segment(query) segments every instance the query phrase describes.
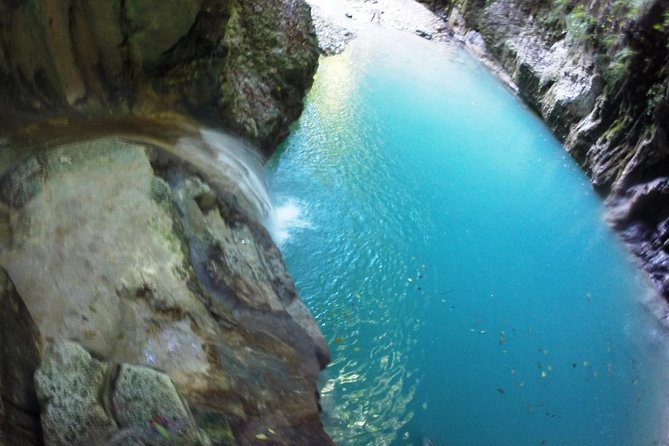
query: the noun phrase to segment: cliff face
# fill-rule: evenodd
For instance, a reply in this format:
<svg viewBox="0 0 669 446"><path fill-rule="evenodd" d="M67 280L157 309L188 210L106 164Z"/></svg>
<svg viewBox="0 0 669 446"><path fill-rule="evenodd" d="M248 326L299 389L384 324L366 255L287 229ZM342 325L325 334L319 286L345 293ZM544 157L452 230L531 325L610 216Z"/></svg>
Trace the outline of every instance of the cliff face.
<svg viewBox="0 0 669 446"><path fill-rule="evenodd" d="M320 330L297 294L280 253L260 221L264 209L253 170L260 165L253 148L233 137L201 129L201 124L230 128L269 152L301 111L302 99L316 69L318 52L307 5L300 0L234 1L230 0L90 1L15 0L0 2L0 394L0 445L109 445L124 444L223 445L268 443L282 445L332 445L320 422L316 377L331 358Z"/></svg>
<svg viewBox="0 0 669 446"><path fill-rule="evenodd" d="M317 63L316 43L308 6L302 0L262 1L247 2L234 0L168 0L164 1L110 0L13 0L0 3L0 98L3 106L0 112L0 127L5 130L30 121L36 115L42 117L67 113L82 116L111 116L125 114L156 116L168 110L188 114L209 125L224 124L268 152L286 135L288 126L301 113L303 93L310 85Z"/></svg>
<svg viewBox="0 0 669 446"><path fill-rule="evenodd" d="M516 0L434 0L425 2L443 13L453 27L480 33L487 49L509 73L518 86L521 97L536 110L590 177L594 188L607 198L610 222L619 230L632 251L639 257L660 292L669 299L669 151L667 133L669 126L669 0L650 0L637 2L622 0L550 0L538 1Z"/></svg>

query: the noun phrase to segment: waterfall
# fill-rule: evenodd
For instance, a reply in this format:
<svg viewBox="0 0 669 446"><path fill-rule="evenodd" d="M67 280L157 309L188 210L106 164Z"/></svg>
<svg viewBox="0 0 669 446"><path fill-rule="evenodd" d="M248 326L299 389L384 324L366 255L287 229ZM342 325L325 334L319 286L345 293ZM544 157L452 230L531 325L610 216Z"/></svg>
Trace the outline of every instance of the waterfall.
<svg viewBox="0 0 669 446"><path fill-rule="evenodd" d="M243 140L232 135L209 129L200 129L201 142L191 138L182 139L177 145L179 150L186 159L202 169L202 160L198 163L193 149L200 153L211 154L211 158L220 177L224 178L225 187L231 190L233 194L243 197L249 209L267 229L275 242L280 246L288 240L294 229L311 227L309 221L305 219L302 211L303 207L295 198L283 198L275 205L269 192L262 159L254 148Z"/></svg>

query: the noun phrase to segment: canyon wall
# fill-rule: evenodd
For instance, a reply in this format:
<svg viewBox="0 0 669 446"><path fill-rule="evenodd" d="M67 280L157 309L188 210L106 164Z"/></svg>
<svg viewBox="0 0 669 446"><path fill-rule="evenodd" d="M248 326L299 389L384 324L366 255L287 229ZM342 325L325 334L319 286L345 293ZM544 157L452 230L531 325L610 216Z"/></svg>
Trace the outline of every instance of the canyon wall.
<svg viewBox="0 0 669 446"><path fill-rule="evenodd" d="M486 51L504 67L518 87L520 96L540 115L569 152L590 177L593 186L607 201L609 220L639 259L662 295L669 299L669 140L669 1L663 0L453 0L426 0L427 5L444 16L456 33L461 34L467 42L482 41Z"/></svg>

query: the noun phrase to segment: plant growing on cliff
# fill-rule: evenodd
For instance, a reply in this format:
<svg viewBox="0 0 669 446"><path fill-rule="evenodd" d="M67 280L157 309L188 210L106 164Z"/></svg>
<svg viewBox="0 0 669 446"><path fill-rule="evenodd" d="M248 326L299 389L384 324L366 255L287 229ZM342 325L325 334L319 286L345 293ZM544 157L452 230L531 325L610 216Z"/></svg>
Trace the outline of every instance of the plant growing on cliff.
<svg viewBox="0 0 669 446"><path fill-rule="evenodd" d="M661 32L668 35L669 31L669 10L667 10L666 12L665 10L663 17L663 21L657 23L652 27L657 31ZM669 46L669 41L667 44L668 48Z"/></svg>
<svg viewBox="0 0 669 446"><path fill-rule="evenodd" d="M566 30L568 35L576 42L587 42L593 44L598 40L597 25L597 21L593 15L589 13L583 5L580 4L575 7L572 10L566 17Z"/></svg>
<svg viewBox="0 0 669 446"><path fill-rule="evenodd" d="M566 12L570 6L572 0L554 0L551 6L541 18L542 24L547 28L553 30L563 30L565 26L565 18Z"/></svg>
<svg viewBox="0 0 669 446"><path fill-rule="evenodd" d="M608 66L606 72L604 73L605 79L610 86L615 87L620 85L620 84L629 73L629 69L630 61L635 53L630 47L625 46L616 52Z"/></svg>
<svg viewBox="0 0 669 446"><path fill-rule="evenodd" d="M647 102L646 113L649 117L654 113L655 109L665 100L665 87L661 84L655 84L646 92Z"/></svg>

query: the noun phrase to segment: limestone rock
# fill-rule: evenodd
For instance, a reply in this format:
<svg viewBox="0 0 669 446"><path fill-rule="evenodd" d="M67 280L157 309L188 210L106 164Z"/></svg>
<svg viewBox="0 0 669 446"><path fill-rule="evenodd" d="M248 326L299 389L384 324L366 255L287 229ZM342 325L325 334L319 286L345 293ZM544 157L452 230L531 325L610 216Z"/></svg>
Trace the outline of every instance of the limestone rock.
<svg viewBox="0 0 669 446"><path fill-rule="evenodd" d="M118 371L113 384L112 404L120 429L135 433L135 437L149 436L160 440L161 444L185 445L198 443L198 432L187 406L180 397L169 376L146 367L123 364ZM153 432L161 428L165 431Z"/></svg>
<svg viewBox="0 0 669 446"><path fill-rule="evenodd" d="M45 445L117 445L136 444L187 445L200 446L209 444L207 437L199 433L186 404L181 398L168 376L150 368L126 364L116 366L95 359L77 343L69 341L57 341L49 344L42 359L42 364L35 374L35 384L41 407L41 417Z"/></svg>
<svg viewBox="0 0 669 446"><path fill-rule="evenodd" d="M241 1L232 7L223 43L229 52L222 71L223 80L220 87L220 105L225 111L224 119L236 130L266 150L287 134L289 124L298 116L302 109L302 95L311 83L311 78L317 67L317 43L308 5L300 0L262 0L253 2Z"/></svg>
<svg viewBox="0 0 669 446"><path fill-rule="evenodd" d="M19 163L0 176L0 195L6 229L0 258L21 293L19 299L33 324L37 353L52 340L68 339L76 342L105 362L122 364L116 383L131 387L139 378L162 389L140 397L116 394L112 401L133 411L111 411L120 426L120 440L136 432L136 423L149 423L153 404L169 396L168 416L158 413L170 426L183 427L185 437L202 442L197 426L216 444L248 444L261 432L278 445L331 445L320 423L315 381L320 370L329 360L328 348L313 318L301 302L276 246L257 219L257 210L222 165L213 143L194 132L187 137L172 139L170 127L161 127L162 140L144 137L100 137L70 144L82 134L60 135L61 144L34 145ZM75 396L90 406L95 419L85 423L107 429L103 416L88 393ZM99 366L84 374L90 388L99 385ZM167 390L168 378L152 370L165 371L177 390ZM72 426L54 438L66 438L77 428ZM193 422L183 422L185 410L193 413ZM52 422L42 422L52 437ZM45 389L41 398L44 405L49 394ZM186 404L179 406L177 392Z"/></svg>
<svg viewBox="0 0 669 446"><path fill-rule="evenodd" d="M0 4L0 78L4 84L0 91L0 129L11 129L50 115L73 114L80 117L129 115L152 116L175 112L184 113L210 123L225 124L269 152L287 132L288 125L299 116L302 109L302 97L310 85L317 65L318 51L308 7L303 0L261 0L252 2L237 0L93 1L17 0Z"/></svg>
<svg viewBox="0 0 669 446"><path fill-rule="evenodd" d="M41 355L41 340L39 330L10 278L4 270L0 269L0 399L3 403L0 413L0 425L9 444L32 445L40 444L41 434L38 399L33 384L33 376L39 364Z"/></svg>
<svg viewBox="0 0 669 446"><path fill-rule="evenodd" d="M78 344L70 342L59 342L53 344L46 349L42 364L35 375L36 391L42 407L41 419L44 435L44 441L47 446L67 446L77 444L102 444L117 428L116 423L103 407L101 399L105 385L105 379L108 369L106 365L96 360Z"/></svg>

